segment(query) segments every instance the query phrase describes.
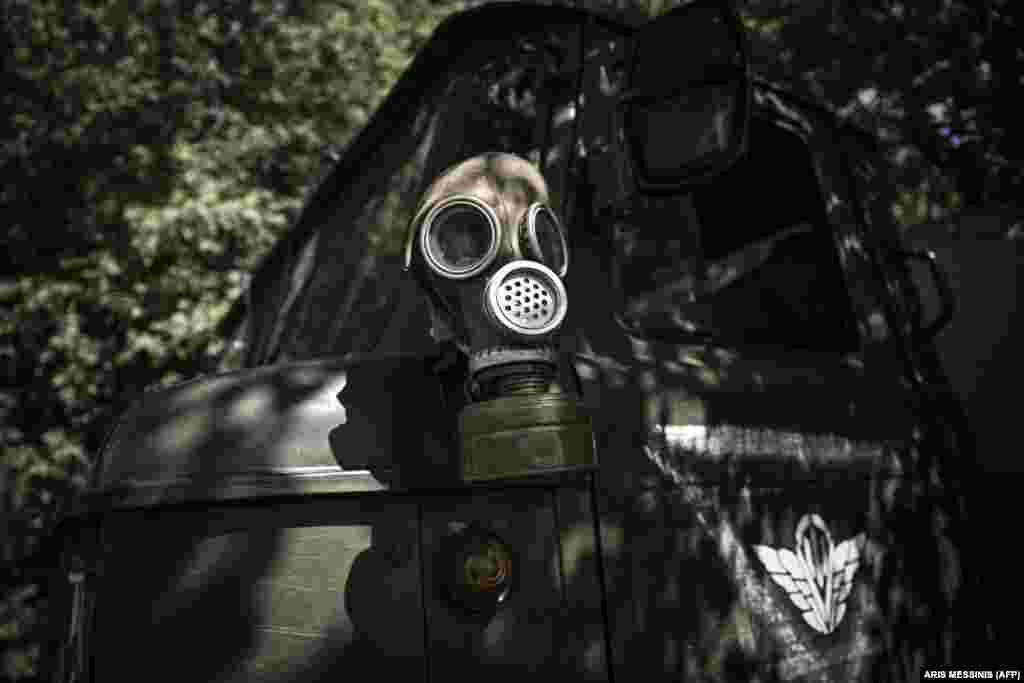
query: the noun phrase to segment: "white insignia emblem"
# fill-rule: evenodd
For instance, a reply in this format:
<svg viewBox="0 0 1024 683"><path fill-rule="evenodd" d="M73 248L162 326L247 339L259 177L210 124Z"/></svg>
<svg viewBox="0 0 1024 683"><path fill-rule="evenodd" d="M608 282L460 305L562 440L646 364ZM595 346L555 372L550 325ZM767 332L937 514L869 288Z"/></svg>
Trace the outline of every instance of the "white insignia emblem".
<svg viewBox="0 0 1024 683"><path fill-rule="evenodd" d="M821 517L816 514L806 514L798 521L795 534L795 552L785 548L774 548L763 545L753 545L754 550L775 583L785 590L808 624L819 633L828 634L835 630L845 615L847 598L852 588L853 579L860 563L860 550L864 541L864 533L834 545L830 532Z"/></svg>

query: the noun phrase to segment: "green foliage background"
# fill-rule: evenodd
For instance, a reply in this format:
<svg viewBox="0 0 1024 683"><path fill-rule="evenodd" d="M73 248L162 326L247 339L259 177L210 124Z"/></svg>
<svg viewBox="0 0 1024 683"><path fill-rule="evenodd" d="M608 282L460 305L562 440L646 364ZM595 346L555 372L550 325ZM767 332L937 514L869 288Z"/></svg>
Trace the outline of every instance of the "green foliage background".
<svg viewBox="0 0 1024 683"><path fill-rule="evenodd" d="M306 194L367 119L422 43L445 16L473 3L450 0L254 0L216 3L193 0L0 0L4 86L0 91L0 224L5 248L0 256L0 620L0 677L31 680L38 667L43 594L19 564L32 553L88 477L91 459L117 414L144 389L216 369L228 350L224 317L244 292L248 273L295 218ZM753 41L757 70L826 103L887 141L899 184L894 214L904 225L948 221L966 206L1005 205L1020 193L1019 136L994 103L1003 90L1016 88L1021 58L1012 47L1017 28L1005 2L865 3L854 10L837 1L750 0L739 6ZM659 0L594 0L577 3L634 18L655 15L675 3Z"/></svg>
<svg viewBox="0 0 1024 683"><path fill-rule="evenodd" d="M12 680L33 675L38 657L39 591L16 566L35 549L73 494L86 484L90 459L119 410L147 386L172 382L215 367L226 343L217 326L244 290L246 275L295 216L307 191L323 174L331 158L363 124L421 44L444 16L460 7L460 2L257 2L216 3L145 0L96 0L78 3L50 0L43 2L3 1L5 54L0 176L5 179L0 199L5 247L0 284L0 437L4 453L0 469L0 559L7 584L0 607L0 642L6 644L1 673Z"/></svg>

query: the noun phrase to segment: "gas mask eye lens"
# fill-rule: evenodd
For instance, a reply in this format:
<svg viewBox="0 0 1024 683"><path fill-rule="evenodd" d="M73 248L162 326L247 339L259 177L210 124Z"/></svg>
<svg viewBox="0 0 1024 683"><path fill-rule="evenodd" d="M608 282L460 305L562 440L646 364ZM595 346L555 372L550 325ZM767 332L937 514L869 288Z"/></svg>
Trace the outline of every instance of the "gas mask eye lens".
<svg viewBox="0 0 1024 683"><path fill-rule="evenodd" d="M445 265L453 270L466 270L471 268L486 256L492 239L491 228L485 218L476 211L467 207L455 206L439 216L430 233L430 247L435 256Z"/></svg>
<svg viewBox="0 0 1024 683"><path fill-rule="evenodd" d="M440 205L430 212L424 221L421 242L422 249L430 266L442 275L453 278L466 278L481 272L496 256L498 244L497 220L490 208L478 200L468 197L456 197Z"/></svg>
<svg viewBox="0 0 1024 683"><path fill-rule="evenodd" d="M546 206L535 204L530 209L526 217L525 231L526 240L533 257L548 266L561 277L565 276L567 270L568 252L565 237L560 223L552 210Z"/></svg>

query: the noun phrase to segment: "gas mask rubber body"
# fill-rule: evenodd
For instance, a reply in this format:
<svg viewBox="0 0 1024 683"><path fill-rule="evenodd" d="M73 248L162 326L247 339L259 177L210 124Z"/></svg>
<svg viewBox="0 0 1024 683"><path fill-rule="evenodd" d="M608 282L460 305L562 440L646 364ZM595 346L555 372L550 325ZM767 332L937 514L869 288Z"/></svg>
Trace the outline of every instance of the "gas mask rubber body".
<svg viewBox="0 0 1024 683"><path fill-rule="evenodd" d="M591 425L576 397L561 393L555 382L558 355L554 343L569 306L563 280L568 268L568 250L564 231L549 201L547 186L539 171L526 160L510 154L490 153L468 159L447 170L427 188L412 221L406 245L406 265L430 300L435 339L451 338L468 357L470 402L459 416L462 451L462 477L467 481L499 478L589 466L595 461Z"/></svg>

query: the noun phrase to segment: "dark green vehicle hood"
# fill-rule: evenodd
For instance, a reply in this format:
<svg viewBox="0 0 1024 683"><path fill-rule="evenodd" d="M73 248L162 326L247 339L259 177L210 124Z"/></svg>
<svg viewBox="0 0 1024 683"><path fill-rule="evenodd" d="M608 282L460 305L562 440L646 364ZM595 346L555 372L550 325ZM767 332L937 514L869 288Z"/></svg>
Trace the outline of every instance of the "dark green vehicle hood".
<svg viewBox="0 0 1024 683"><path fill-rule="evenodd" d="M293 494L362 492L455 486L455 406L448 407L430 357L395 354L286 364L205 377L146 394L122 416L105 447L94 482L93 495L114 504L155 504L200 499L231 499ZM639 443L667 446L675 455L669 461L658 455L649 463L620 462L625 469L656 464L669 478L705 478L745 469L778 478L813 475L818 469L872 471L879 467L900 468L892 450L883 447L908 440L913 422L906 400L890 382L884 387L865 373L857 360L824 363L811 353L801 357L806 365L719 349L660 345L633 339L638 351L626 357L587 353L570 356L592 415L599 444L608 434L628 429ZM601 453L609 466L620 461L619 454Z"/></svg>
<svg viewBox="0 0 1024 683"><path fill-rule="evenodd" d="M123 415L105 447L95 481L94 494L127 504L151 504L197 499L225 499L319 492L376 491L396 485L402 464L436 477L444 468L450 449L450 420L440 412L440 388L420 356L391 356L362 361L332 359L275 366L201 378L145 395Z"/></svg>

